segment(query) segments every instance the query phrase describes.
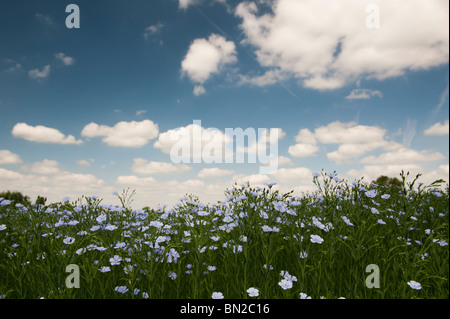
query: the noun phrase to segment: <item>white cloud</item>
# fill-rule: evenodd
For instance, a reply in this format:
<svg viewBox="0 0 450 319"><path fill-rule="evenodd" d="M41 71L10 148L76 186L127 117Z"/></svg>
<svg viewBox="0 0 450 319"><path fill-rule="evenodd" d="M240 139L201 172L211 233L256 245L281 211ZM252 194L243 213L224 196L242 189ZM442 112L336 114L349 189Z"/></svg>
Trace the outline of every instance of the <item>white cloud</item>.
<svg viewBox="0 0 450 319"><path fill-rule="evenodd" d="M159 181L152 177L120 176L117 179L116 184L124 188L130 187L136 190L136 200L132 205L140 208L146 206L154 207L155 208L159 205L173 205L178 202L180 198L190 194L197 195L203 203L211 202L215 202L224 198L223 193L227 184L221 183L208 184L203 181L195 179L183 181L172 180L170 181Z"/></svg>
<svg viewBox="0 0 450 319"><path fill-rule="evenodd" d="M184 10L188 8L189 6L199 3L199 0L179 0L179 7L180 9L184 9Z"/></svg>
<svg viewBox="0 0 450 319"><path fill-rule="evenodd" d="M310 157L316 155L316 154L320 149L317 145L313 144L305 144L299 143L297 144L289 147L288 152L291 156L296 157Z"/></svg>
<svg viewBox="0 0 450 319"><path fill-rule="evenodd" d="M15 137L24 139L28 141L42 143L56 144L71 145L79 145L84 142L81 140L77 140L71 135L66 136L58 130L53 128L49 128L44 126L39 125L34 127L29 125L25 123L18 123L13 127L12 131L12 135Z"/></svg>
<svg viewBox="0 0 450 319"><path fill-rule="evenodd" d="M136 116L139 116L144 114L148 112L145 110L139 110L136 112Z"/></svg>
<svg viewBox="0 0 450 319"><path fill-rule="evenodd" d="M449 120L446 120L443 124L439 122L437 123L436 123L429 128L424 131L424 134L427 136L436 136L449 135Z"/></svg>
<svg viewBox="0 0 450 319"><path fill-rule="evenodd" d="M315 138L320 142L324 144L351 144L370 143L383 141L387 130L374 126L358 125L354 122L343 123L338 121L335 121L326 126L322 126L316 129L315 130Z"/></svg>
<svg viewBox="0 0 450 319"><path fill-rule="evenodd" d="M276 83L281 82L288 79L290 77L284 71L284 73L280 70L277 69L273 70L268 70L265 74L257 76L241 75L239 75L240 79L239 85L240 84L249 84L258 86L263 87L275 84Z"/></svg>
<svg viewBox="0 0 450 319"><path fill-rule="evenodd" d="M359 170L353 169L345 173L345 177L349 178L350 180L355 179L359 179L363 176L365 181L369 182L375 180L381 175L400 178L400 174L403 170L410 173L408 181L411 181L418 173L422 174L418 182L429 184L439 179L444 179L447 183L449 180L449 165L447 164L441 165L434 169L427 169L417 164L388 164L382 165L368 165Z"/></svg>
<svg viewBox="0 0 450 319"><path fill-rule="evenodd" d="M92 163L96 162L95 161L94 159L84 160L85 159L81 160L76 161L76 163L81 167L91 167Z"/></svg>
<svg viewBox="0 0 450 319"><path fill-rule="evenodd" d="M72 57L67 56L63 53L56 53L55 56L56 59L61 61L65 66L70 66L74 64L75 63L75 59Z"/></svg>
<svg viewBox="0 0 450 319"><path fill-rule="evenodd" d="M296 184L307 184L311 183L312 179L312 175L313 173L310 169L302 167L298 167L296 168L288 168L290 169L282 168L280 169L271 175L271 176L275 177L280 184L285 184L294 182Z"/></svg>
<svg viewBox="0 0 450 319"><path fill-rule="evenodd" d="M331 0L279 0L263 3L271 5L271 10L262 12L256 2L242 2L236 7L235 15L242 19L241 28L245 36L242 42L254 48L257 60L262 67L289 75L300 80L305 87L322 90L327 89L336 89L363 79L374 78L380 80L404 74L408 70L422 70L448 63L449 51L449 5L447 1L434 0L426 1L418 0L374 1L380 9L380 28L370 28L365 24L369 14L366 10L368 1L352 0L335 1ZM264 85L273 81L250 80L246 78L249 83Z"/></svg>
<svg viewBox="0 0 450 319"><path fill-rule="evenodd" d="M199 96L205 94L206 92L205 88L201 85L196 85L194 88L193 92L195 96Z"/></svg>
<svg viewBox="0 0 450 319"><path fill-rule="evenodd" d="M232 140L221 131L217 129L205 129L200 125L196 123L183 127L176 128L160 134L157 141L154 143L154 147L161 150L164 154L170 154L177 151L182 152L182 154L176 154L183 162L208 161L223 162L227 154L232 154L232 151L226 151L226 145ZM214 154L214 150L219 153Z"/></svg>
<svg viewBox="0 0 450 319"><path fill-rule="evenodd" d="M179 8L185 10L190 6L199 4L204 0L178 0L179 6ZM227 3L227 0L212 0L211 3L219 3L226 6L227 8L228 10L229 8L229 7Z"/></svg>
<svg viewBox="0 0 450 319"><path fill-rule="evenodd" d="M308 129L301 129L296 137L296 142L300 143L311 144L316 144L317 142L317 141L313 133Z"/></svg>
<svg viewBox="0 0 450 319"><path fill-rule="evenodd" d="M19 155L15 154L8 150L0 150L0 165L11 164L18 164L22 163L22 161Z"/></svg>
<svg viewBox="0 0 450 319"><path fill-rule="evenodd" d="M271 178L267 175L259 174L247 175L243 174L239 174L234 176L233 176L231 181L240 185L241 184L245 184L249 182L251 186L264 186L265 183L267 183L271 182Z"/></svg>
<svg viewBox="0 0 450 319"><path fill-rule="evenodd" d="M377 97L382 98L383 96L382 92L378 90L362 89L355 89L345 98L351 100L370 99L374 97Z"/></svg>
<svg viewBox="0 0 450 319"><path fill-rule="evenodd" d="M22 70L22 65L20 63L16 63L10 67L9 68L5 70L5 72L10 73L16 72L17 71Z"/></svg>
<svg viewBox="0 0 450 319"><path fill-rule="evenodd" d="M90 123L83 128L81 135L88 138L103 137L102 141L110 146L122 147L137 148L144 146L151 140L157 137L159 133L158 125L149 120L145 120L140 122L133 121L131 122L120 122L112 127L105 125L99 125L95 123Z"/></svg>
<svg viewBox="0 0 450 319"><path fill-rule="evenodd" d="M39 80L47 78L50 74L51 67L49 66L51 65L45 65L42 70L36 69L30 70L28 74L31 79Z"/></svg>
<svg viewBox="0 0 450 319"><path fill-rule="evenodd" d="M48 202L59 202L65 197L69 197L73 200L80 199L82 195L91 196L98 196L106 202L119 204L112 194L116 189L105 184L105 182L92 175L84 174L77 174L59 169L57 161L46 160L23 167L24 173L20 173L13 171L0 168L0 189L7 189L19 191L35 200L38 195L43 196L48 198Z"/></svg>
<svg viewBox="0 0 450 319"><path fill-rule="evenodd" d="M132 171L137 174L144 175L167 174L180 174L191 171L191 167L187 165L183 164L175 164L162 162L148 161L144 159L140 158L133 159Z"/></svg>
<svg viewBox="0 0 450 319"><path fill-rule="evenodd" d="M205 91L202 85L206 81L214 74L219 73L225 65L237 62L235 45L232 41L228 41L222 36L212 33L208 39L197 39L193 41L186 55L181 64L182 68L182 73L187 75L197 86L194 92L197 95L204 94Z"/></svg>
<svg viewBox="0 0 450 319"><path fill-rule="evenodd" d="M338 149L327 153L327 158L337 164L342 164L358 158L368 152L380 149L389 151L402 146L400 143L386 140L386 130L376 126L359 125L354 122L344 123L338 121L316 128L314 133L307 129L302 129L296 137L297 144L290 147L288 151L291 156L298 157L303 157L314 156L320 149L319 144L334 144L338 145Z"/></svg>
<svg viewBox="0 0 450 319"><path fill-rule="evenodd" d="M204 179L213 178L217 178L225 176L234 174L235 172L232 170L227 170L216 168L204 168L198 173L197 178Z"/></svg>
<svg viewBox="0 0 450 319"><path fill-rule="evenodd" d="M423 173L423 169L419 165L413 164L404 165L404 164L391 164L387 165L368 165L361 169L353 169L344 174L344 175L350 179L359 179L363 177L365 181L369 182L376 179L380 176L385 175L383 176L395 177L399 178L399 174L404 170L406 172L410 172L410 176L415 176L419 173Z"/></svg>
<svg viewBox="0 0 450 319"><path fill-rule="evenodd" d="M60 173L61 171L59 167L59 162L52 160L44 159L44 160L40 162L36 162L31 165L25 165L20 168L24 171L29 172L40 175L54 175Z"/></svg>
<svg viewBox="0 0 450 319"><path fill-rule="evenodd" d="M369 156L361 159L360 163L367 164L407 164L423 162L427 162L440 161L445 159L445 156L438 152L426 151L419 151L402 147L389 152L384 153L378 156Z"/></svg>
<svg viewBox="0 0 450 319"><path fill-rule="evenodd" d="M291 159L285 156L279 156L278 159L278 165L279 167L293 165L293 163Z"/></svg>

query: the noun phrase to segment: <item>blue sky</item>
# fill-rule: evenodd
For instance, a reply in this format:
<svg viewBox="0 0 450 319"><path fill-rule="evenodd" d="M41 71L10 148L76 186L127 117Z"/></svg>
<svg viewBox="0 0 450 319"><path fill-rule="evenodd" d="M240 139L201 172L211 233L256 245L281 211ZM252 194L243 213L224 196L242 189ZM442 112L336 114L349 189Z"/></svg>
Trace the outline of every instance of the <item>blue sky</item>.
<svg viewBox="0 0 450 319"><path fill-rule="evenodd" d="M233 1L229 0L81 1L17 1L3 0L0 7L0 189L18 190L35 197L39 194L57 202L67 195L75 199L82 194L103 196L107 202L118 203L110 193L129 187L137 190L136 205L172 204L186 193L195 193L204 201L223 199L223 189L235 183L249 180L255 184L275 181L282 192L294 189L299 192L311 189L311 173L322 170L333 171L351 180L365 175L369 181L384 173L397 177L402 168L424 174L424 182L440 178L448 179L449 170L448 159L448 77L448 0L398 2L397 6L385 0L367 1L346 0L341 2L302 0ZM189 127L195 120L202 120L202 128L279 128L283 134L278 142L279 170L271 175L259 175L258 164L173 164L167 151L170 146L164 138L170 130ZM80 29L66 28L66 6L73 2L80 8ZM374 3L379 12L367 10Z"/></svg>

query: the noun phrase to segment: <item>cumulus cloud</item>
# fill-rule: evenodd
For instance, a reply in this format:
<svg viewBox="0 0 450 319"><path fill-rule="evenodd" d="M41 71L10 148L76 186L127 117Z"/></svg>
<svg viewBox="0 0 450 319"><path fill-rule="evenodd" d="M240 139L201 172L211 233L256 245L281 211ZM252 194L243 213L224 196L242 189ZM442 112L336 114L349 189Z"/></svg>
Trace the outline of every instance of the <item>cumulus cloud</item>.
<svg viewBox="0 0 450 319"><path fill-rule="evenodd" d="M297 144L289 147L288 152L291 156L296 157L310 157L316 155L316 154L320 149L317 145L313 144L305 144L299 143Z"/></svg>
<svg viewBox="0 0 450 319"><path fill-rule="evenodd" d="M402 147L382 154L378 156L369 156L361 159L360 163L367 164L406 164L423 162L427 162L440 161L445 159L445 156L438 152L434 152L426 150L424 151L419 151Z"/></svg>
<svg viewBox="0 0 450 319"><path fill-rule="evenodd" d="M227 144L232 141L225 133L217 129L210 128L206 129L202 127L201 122L191 124L187 126L176 128L160 134L157 141L154 143L154 147L161 150L164 154L169 154L174 158L171 160L178 159L182 162L186 163L191 162L196 162L200 163L202 160L209 163L215 162L218 163L223 163L226 155L230 156L234 152L226 149Z"/></svg>
<svg viewBox="0 0 450 319"><path fill-rule="evenodd" d="M52 160L44 159L44 160L40 162L36 162L30 165L28 165L22 166L22 170L28 172L41 175L54 175L60 173L61 171L59 167L59 162Z"/></svg>
<svg viewBox="0 0 450 319"><path fill-rule="evenodd" d="M424 131L424 134L427 136L436 136L449 135L449 120L447 120L443 123L439 123L441 122L436 123L429 128Z"/></svg>
<svg viewBox="0 0 450 319"><path fill-rule="evenodd" d="M429 184L439 179L444 179L447 183L449 180L449 165L447 164L440 165L434 169L427 169L417 164L380 164L378 165L367 165L360 169L353 169L345 173L345 176L350 179L359 179L363 176L365 181L371 181L376 179L381 175L398 178L402 170L410 173L410 176L415 176L420 173L422 175L418 182Z"/></svg>
<svg viewBox="0 0 450 319"><path fill-rule="evenodd" d="M0 165L11 164L18 164L22 163L22 161L19 155L15 154L8 150L0 150Z"/></svg>
<svg viewBox="0 0 450 319"><path fill-rule="evenodd" d="M288 166L293 165L293 163L291 159L285 156L279 156L278 159L278 166L282 167L283 166Z"/></svg>
<svg viewBox="0 0 450 319"><path fill-rule="evenodd" d="M211 202L215 202L224 198L223 192L224 192L226 186L231 186L224 183L218 183L208 184L203 181L196 179L192 179L184 181L171 180L167 181L161 181L151 177L140 177L132 175L130 176L119 176L116 181L116 184L124 188L130 187L136 190L136 200L132 205L138 207L150 206L155 208L160 205L173 205L178 202L181 197L192 194L198 196L203 203Z"/></svg>
<svg viewBox="0 0 450 319"><path fill-rule="evenodd" d="M95 161L94 159L84 160L85 159L76 161L77 164L81 167L91 167L92 163L96 162Z"/></svg>
<svg viewBox="0 0 450 319"><path fill-rule="evenodd" d="M379 9L381 24L379 28L372 28L365 23L370 14L366 11L368 2L356 0L335 1L331 0L280 0L276 1L241 2L236 8L235 15L242 19L241 28L245 37L242 42L254 48L257 60L262 67L299 79L303 86L319 90L340 88L349 83L353 83L362 79L376 79L380 80L401 75L410 70L414 71L426 69L448 63L449 51L449 5L447 1L434 0L426 1L417 0L381 1L374 2ZM273 75L271 81L251 81L247 77L246 81L263 85L273 82ZM266 10L268 4L270 9Z"/></svg>
<svg viewBox="0 0 450 319"><path fill-rule="evenodd" d="M57 129L47 127L39 125L37 126L31 126L25 123L18 123L13 127L12 131L12 135L15 137L24 139L28 141L42 143L54 144L73 145L79 145L84 142L81 140L76 140L74 136L70 135L66 136Z"/></svg>
<svg viewBox="0 0 450 319"><path fill-rule="evenodd" d="M314 156L320 149L318 144L333 145L338 145L338 149L327 153L327 158L332 161L338 164L342 164L352 159L356 159L369 152L379 149L388 150L392 150L401 146L401 144L386 139L386 130L376 126L359 125L354 122L344 123L337 121L324 126L317 127L312 133L309 129L301 129L296 138L298 144L294 145L289 148L289 154L295 157L305 157Z"/></svg>
<svg viewBox="0 0 450 319"><path fill-rule="evenodd" d="M222 36L212 33L208 39L197 39L192 42L188 51L181 64L183 74L188 76L196 85L194 93L198 95L206 93L203 85L212 75L220 72L225 65L237 62L235 45L233 41L228 41Z"/></svg>
<svg viewBox="0 0 450 319"><path fill-rule="evenodd" d="M23 167L21 173L0 168L0 189L9 189L19 191L35 199L38 195L47 197L49 202L59 202L65 197L69 197L75 201L83 195L90 196L98 196L105 199L105 202L113 203L117 201L111 194L116 189L108 185L102 180L90 174L78 174L63 170L59 168L59 163L52 160L46 160L34 163Z"/></svg>
<svg viewBox="0 0 450 319"><path fill-rule="evenodd" d="M248 182L253 186L264 186L265 183L267 183L271 182L271 178L267 175L263 174L255 174L249 175L241 174L237 174L232 177L231 181L238 184L245 184Z"/></svg>
<svg viewBox="0 0 450 319"><path fill-rule="evenodd" d="M50 75L50 71L51 69L50 65L47 65L43 67L42 70L36 69L30 70L29 73L28 72L30 78L35 80L39 81L46 78Z"/></svg>
<svg viewBox="0 0 450 319"><path fill-rule="evenodd" d="M67 56L63 53L56 53L55 56L56 59L61 61L65 66L70 66L74 64L75 63L75 59L72 57Z"/></svg>
<svg viewBox="0 0 450 319"><path fill-rule="evenodd" d="M442 154L431 150L418 150L412 149L405 145L389 139L386 130L377 126L359 125L354 122L344 123L337 121L324 126L320 126L312 132L308 129L301 129L295 140L300 143L289 147L289 153L293 156L301 157L314 156L319 150L319 145L337 145L337 149L326 153L328 159L338 165L350 163L368 165L365 174L371 170L377 171L380 166L384 167L389 166L392 170L402 165L406 167L420 168L419 163L443 161L446 157ZM376 155L367 153L378 151L381 152ZM353 176L361 172L354 169ZM373 176L373 172L367 175Z"/></svg>
<svg viewBox="0 0 450 319"><path fill-rule="evenodd" d="M148 160L140 158L133 159L132 171L137 174L144 175L167 174L180 174L191 171L191 167L187 165L183 164L175 164L163 162L148 161Z"/></svg>
<svg viewBox="0 0 450 319"><path fill-rule="evenodd" d="M229 170L221 169L216 167L214 168L205 168L200 171L197 176L197 178L203 179L214 178L225 177L223 176L231 175L235 173L233 170Z"/></svg>
<svg viewBox="0 0 450 319"><path fill-rule="evenodd" d="M312 176L313 172L308 168L302 167L295 168L288 168L290 169L282 168L271 175L276 178L279 183L284 184L295 182L293 183L298 184L309 184L312 180Z"/></svg>
<svg viewBox="0 0 450 319"><path fill-rule="evenodd" d="M110 146L134 148L144 147L151 140L156 138L159 133L158 125L149 120L145 120L140 122L133 121L131 122L120 122L112 127L105 125L99 125L95 123L90 123L84 127L81 133L82 136L90 138L103 137L102 142Z"/></svg>
<svg viewBox="0 0 450 319"><path fill-rule="evenodd" d="M196 85L193 92L195 96L199 96L204 94L206 93L206 89L201 85Z"/></svg>
<svg viewBox="0 0 450 319"><path fill-rule="evenodd" d="M184 10L188 8L189 6L199 3L199 0L181 0L177 1L179 2L179 7L180 9L184 9Z"/></svg>

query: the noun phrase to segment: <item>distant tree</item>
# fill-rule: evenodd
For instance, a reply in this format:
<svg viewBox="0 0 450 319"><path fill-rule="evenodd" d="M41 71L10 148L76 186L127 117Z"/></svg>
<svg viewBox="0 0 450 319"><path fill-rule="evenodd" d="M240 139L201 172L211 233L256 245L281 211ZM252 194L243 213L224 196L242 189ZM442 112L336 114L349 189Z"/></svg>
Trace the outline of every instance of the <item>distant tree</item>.
<svg viewBox="0 0 450 319"><path fill-rule="evenodd" d="M41 205L45 206L45 201L46 203L47 198L39 196L38 196L35 202L36 205Z"/></svg>
<svg viewBox="0 0 450 319"><path fill-rule="evenodd" d="M22 193L18 192L12 192L8 190L8 191L0 193L0 198L4 198L5 199L14 201L15 203L19 203L24 205L32 203L31 202L29 196L23 195Z"/></svg>
<svg viewBox="0 0 450 319"><path fill-rule="evenodd" d="M373 183L384 186L392 188L400 188L402 187L402 183L398 178L394 177L390 177L382 175L383 176L378 177Z"/></svg>

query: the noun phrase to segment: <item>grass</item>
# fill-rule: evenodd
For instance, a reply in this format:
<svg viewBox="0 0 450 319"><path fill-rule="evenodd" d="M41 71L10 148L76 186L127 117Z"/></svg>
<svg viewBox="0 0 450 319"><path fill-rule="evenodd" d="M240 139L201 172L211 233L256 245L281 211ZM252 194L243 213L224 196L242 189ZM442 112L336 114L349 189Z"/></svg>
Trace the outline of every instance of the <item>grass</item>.
<svg viewBox="0 0 450 319"><path fill-rule="evenodd" d="M172 208L134 210L129 207L133 195L126 192L118 195L123 207L102 205L99 198L83 197L77 201L25 206L5 200L0 201L0 297L5 298L107 298L197 299L210 298L214 292L221 292L225 298L250 298L247 290L252 287L258 289L258 298L270 299L299 298L306 295L315 298L377 299L382 298L449 298L449 189L438 188L439 181L430 185L417 184L419 176L410 183L407 175L402 173L403 184L402 188L390 188L357 181L351 183L341 180L333 174L323 173L313 179L319 191L299 197L278 192L270 185L264 188L245 185L226 190L224 201L206 205L192 195L184 198ZM65 271L68 264L79 267L79 288L67 288L66 281L73 273ZM379 288L367 288L366 278L377 273L366 272L367 265L377 265L379 270ZM284 279L291 283L291 288L283 289L280 285ZM420 283L420 290L409 287L411 280ZM115 255L118 261L118 265L111 264Z"/></svg>

